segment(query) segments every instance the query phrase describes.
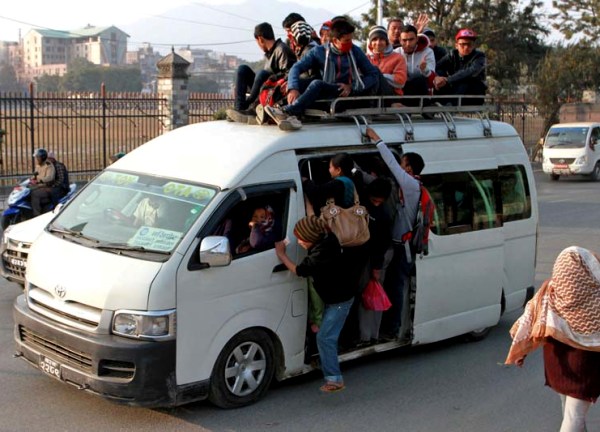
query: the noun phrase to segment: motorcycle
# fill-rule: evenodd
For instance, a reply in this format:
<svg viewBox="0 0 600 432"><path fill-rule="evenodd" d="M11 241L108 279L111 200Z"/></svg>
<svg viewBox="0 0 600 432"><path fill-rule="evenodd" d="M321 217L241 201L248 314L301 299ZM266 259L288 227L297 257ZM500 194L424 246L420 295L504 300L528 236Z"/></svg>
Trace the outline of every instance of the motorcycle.
<svg viewBox="0 0 600 432"><path fill-rule="evenodd" d="M4 210L0 219L0 225L4 231L10 225L16 224L29 219L33 218L33 211L30 198L31 190L29 186L31 179L26 178L13 188L6 201L8 207ZM71 183L67 194L58 201L57 205L63 204L69 201L75 193L77 186L75 183ZM43 206L42 214L54 209L55 205L52 201Z"/></svg>

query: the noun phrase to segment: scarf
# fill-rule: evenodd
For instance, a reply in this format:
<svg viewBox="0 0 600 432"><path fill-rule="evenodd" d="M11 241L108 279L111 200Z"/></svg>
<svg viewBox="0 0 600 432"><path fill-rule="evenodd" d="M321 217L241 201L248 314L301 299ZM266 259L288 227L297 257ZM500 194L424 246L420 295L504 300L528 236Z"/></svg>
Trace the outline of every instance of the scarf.
<svg viewBox="0 0 600 432"><path fill-rule="evenodd" d="M554 264L551 279L547 280L525 308L523 315L516 321L510 331L513 341L505 363L514 364L545 343L546 338L550 337L574 348L591 351L600 351L600 260L589 250L575 246L571 246L560 253Z"/></svg>
<svg viewBox="0 0 600 432"><path fill-rule="evenodd" d="M341 53L333 44L329 43L325 47L326 54L325 59L325 63L323 75L323 81L330 83L335 84L338 71L335 57L337 57L341 64L341 56L347 55L350 68L349 74L350 76L350 83L354 92L361 92L365 87L360 75L352 50L348 54ZM331 51L335 56L330 55Z"/></svg>

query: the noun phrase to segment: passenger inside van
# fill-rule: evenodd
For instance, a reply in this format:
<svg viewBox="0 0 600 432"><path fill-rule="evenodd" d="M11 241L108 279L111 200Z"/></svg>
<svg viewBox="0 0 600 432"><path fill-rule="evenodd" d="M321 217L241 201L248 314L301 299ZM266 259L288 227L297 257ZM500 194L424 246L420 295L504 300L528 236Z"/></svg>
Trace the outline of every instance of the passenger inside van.
<svg viewBox="0 0 600 432"><path fill-rule="evenodd" d="M264 207L259 207L254 210L252 217L248 225L250 229L249 236L242 241L236 248L235 252L239 254L248 252L252 250L262 250L270 248L274 246L276 232L274 227L275 221L274 212L271 206L268 205Z"/></svg>
<svg viewBox="0 0 600 432"><path fill-rule="evenodd" d="M136 226L144 226L155 227L159 219L159 212L162 202L156 195L151 195L143 199L139 202L133 214L133 224Z"/></svg>

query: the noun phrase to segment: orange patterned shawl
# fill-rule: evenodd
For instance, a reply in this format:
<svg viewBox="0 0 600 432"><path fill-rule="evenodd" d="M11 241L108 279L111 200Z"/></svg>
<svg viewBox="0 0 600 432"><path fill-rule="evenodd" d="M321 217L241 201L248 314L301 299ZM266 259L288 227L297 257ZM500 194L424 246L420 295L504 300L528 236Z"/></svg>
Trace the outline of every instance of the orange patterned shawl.
<svg viewBox="0 0 600 432"><path fill-rule="evenodd" d="M592 351L600 351L600 262L598 256L583 248L572 246L563 250L555 261L551 279L546 281L525 308L523 315L515 322L510 331L513 341L505 363L513 364L522 359L528 354L544 344L545 340L549 337L576 348Z"/></svg>

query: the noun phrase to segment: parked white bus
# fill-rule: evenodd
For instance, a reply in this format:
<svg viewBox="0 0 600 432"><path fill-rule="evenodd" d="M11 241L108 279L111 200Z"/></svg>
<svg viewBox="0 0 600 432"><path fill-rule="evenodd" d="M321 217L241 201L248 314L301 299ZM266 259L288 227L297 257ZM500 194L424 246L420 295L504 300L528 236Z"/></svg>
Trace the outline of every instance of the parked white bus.
<svg viewBox="0 0 600 432"><path fill-rule="evenodd" d="M106 398L132 405L169 406L207 398L220 407L238 407L254 402L266 392L273 378L281 380L311 371L319 357L306 346L308 297L306 280L291 274L279 261L273 248L236 254L236 246L247 232L251 210L268 203L278 220L279 238L289 238L288 255L298 263L305 254L292 233L295 222L305 214L301 177L311 177L318 183L328 179L327 165L332 154L348 151L359 165L371 162L379 155L373 144L364 143L363 129L350 118L307 123L298 132L284 133L276 127L244 125L223 121L194 124L155 138L110 166L87 185L39 235L29 251L24 294L14 304L16 354L51 377ZM435 219L429 239L429 254L417 262L401 338L364 347L347 347L340 355L341 361L399 347L433 342L465 334L477 340L498 322L502 313L520 308L533 294L538 213L535 184L526 151L515 129L504 123L437 114L433 120L385 115L369 116L369 124L397 154L409 151L421 154L426 164L422 178L435 203Z"/></svg>

